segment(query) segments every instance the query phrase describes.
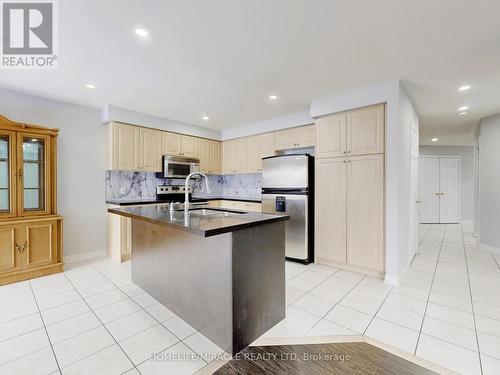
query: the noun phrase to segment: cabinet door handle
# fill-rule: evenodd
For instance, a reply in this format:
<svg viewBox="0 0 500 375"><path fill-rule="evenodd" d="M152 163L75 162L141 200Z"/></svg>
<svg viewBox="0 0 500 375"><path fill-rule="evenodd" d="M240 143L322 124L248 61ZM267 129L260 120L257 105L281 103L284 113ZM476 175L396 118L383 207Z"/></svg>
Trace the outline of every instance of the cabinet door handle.
<svg viewBox="0 0 500 375"><path fill-rule="evenodd" d="M434 193L438 196L441 194L437 192L438 193Z"/></svg>
<svg viewBox="0 0 500 375"><path fill-rule="evenodd" d="M25 245L19 246L16 241L15 244L16 250L17 250L21 253L23 253L25 250L27 245L27 241L26 240L24 244Z"/></svg>

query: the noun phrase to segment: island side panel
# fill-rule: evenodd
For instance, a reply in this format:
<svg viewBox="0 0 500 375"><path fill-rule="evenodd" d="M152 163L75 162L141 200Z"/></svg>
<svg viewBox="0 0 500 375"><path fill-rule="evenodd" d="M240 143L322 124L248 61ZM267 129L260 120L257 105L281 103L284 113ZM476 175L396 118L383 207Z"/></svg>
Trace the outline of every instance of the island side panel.
<svg viewBox="0 0 500 375"><path fill-rule="evenodd" d="M285 221L263 225L233 232L233 353L239 352L283 319L286 313L285 290Z"/></svg>
<svg viewBox="0 0 500 375"><path fill-rule="evenodd" d="M156 299L227 352L232 353L232 335L231 248L231 233L206 238L202 236L160 225L153 224L132 219L132 280Z"/></svg>

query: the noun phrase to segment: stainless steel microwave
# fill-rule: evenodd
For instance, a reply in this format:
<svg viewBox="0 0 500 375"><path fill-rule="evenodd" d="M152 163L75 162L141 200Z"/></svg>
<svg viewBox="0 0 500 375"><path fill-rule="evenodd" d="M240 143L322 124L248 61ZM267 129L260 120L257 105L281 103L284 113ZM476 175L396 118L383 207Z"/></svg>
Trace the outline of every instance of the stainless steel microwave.
<svg viewBox="0 0 500 375"><path fill-rule="evenodd" d="M163 155L163 163L162 178L185 178L191 173L195 172L199 172L199 159L167 155Z"/></svg>

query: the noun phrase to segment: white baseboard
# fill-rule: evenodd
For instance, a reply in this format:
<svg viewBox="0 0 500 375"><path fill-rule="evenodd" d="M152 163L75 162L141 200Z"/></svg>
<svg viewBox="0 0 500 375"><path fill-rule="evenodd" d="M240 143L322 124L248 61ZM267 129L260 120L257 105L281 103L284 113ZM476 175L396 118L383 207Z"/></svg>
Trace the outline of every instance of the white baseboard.
<svg viewBox="0 0 500 375"><path fill-rule="evenodd" d="M64 255L63 259L66 264L78 262L92 259L106 257L107 255L107 250L105 249L103 250L88 252L80 253L76 254Z"/></svg>
<svg viewBox="0 0 500 375"><path fill-rule="evenodd" d="M486 251L493 253L497 255L500 255L500 248L495 247L488 245L483 244L479 244L479 250Z"/></svg>

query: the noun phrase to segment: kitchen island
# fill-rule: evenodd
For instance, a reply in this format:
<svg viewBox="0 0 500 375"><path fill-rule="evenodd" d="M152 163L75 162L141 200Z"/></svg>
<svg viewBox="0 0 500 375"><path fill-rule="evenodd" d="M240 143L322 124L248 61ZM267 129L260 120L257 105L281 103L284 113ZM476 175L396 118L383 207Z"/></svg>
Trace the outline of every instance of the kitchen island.
<svg viewBox="0 0 500 375"><path fill-rule="evenodd" d="M135 207L109 208L108 212L132 218L132 280L156 299L228 353L236 354L285 317L285 221L290 218L286 215L280 215L219 209L206 206L190 209L187 214L182 210L170 211L168 205L146 205Z"/></svg>

